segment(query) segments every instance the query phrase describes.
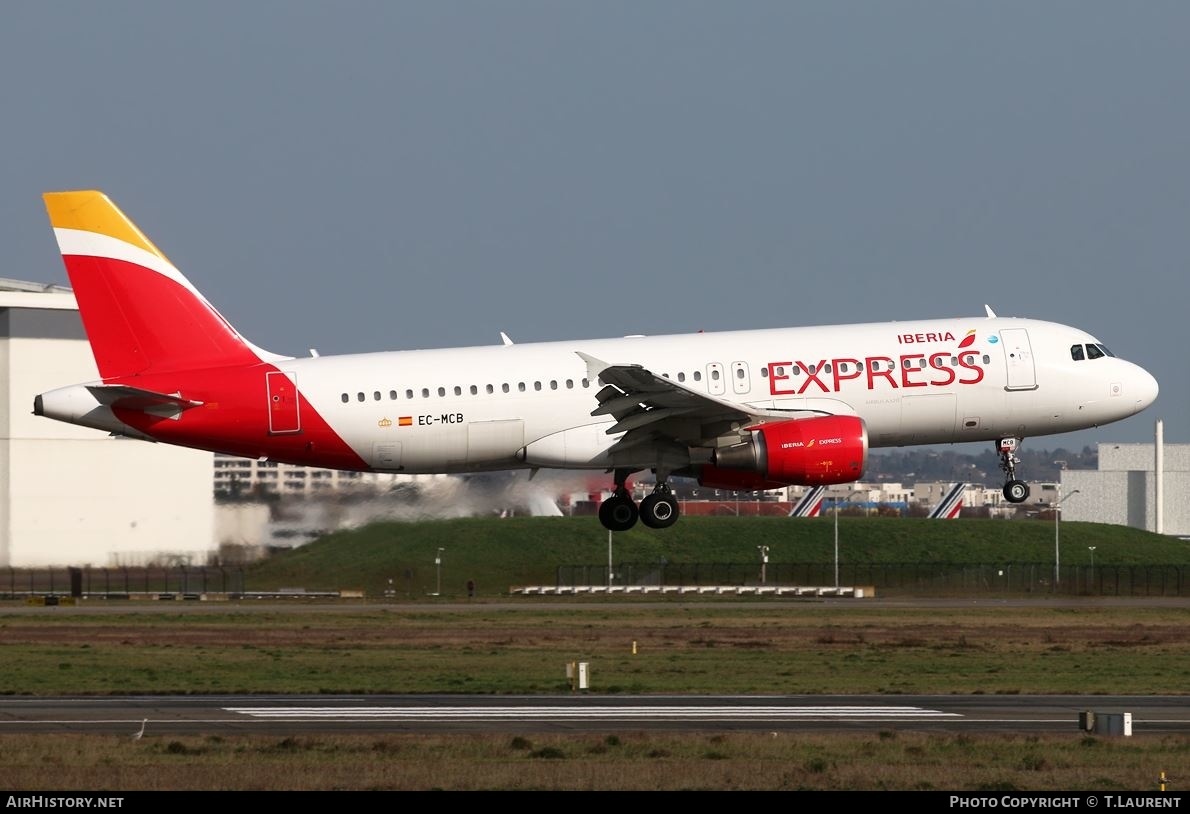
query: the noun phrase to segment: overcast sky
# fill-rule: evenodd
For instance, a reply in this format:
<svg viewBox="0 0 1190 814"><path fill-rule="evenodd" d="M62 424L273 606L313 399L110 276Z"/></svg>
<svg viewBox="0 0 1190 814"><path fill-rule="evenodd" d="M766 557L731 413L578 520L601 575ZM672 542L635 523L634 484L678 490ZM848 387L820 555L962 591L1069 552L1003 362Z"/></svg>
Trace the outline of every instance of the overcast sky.
<svg viewBox="0 0 1190 814"><path fill-rule="evenodd" d="M998 312L1077 325L1156 375L1163 391L1153 409L1103 429L1026 441L1039 448L1151 439L1154 418L1165 418L1167 441L1190 441L1190 390L1185 336L1190 241L1190 4L1182 2L500 2L277 2L7 2L0 25L0 218L4 249L0 277L66 283L40 196L47 189L101 188L108 193L241 332L268 350L297 355L496 343L501 329L519 341L982 315L985 301Z"/></svg>

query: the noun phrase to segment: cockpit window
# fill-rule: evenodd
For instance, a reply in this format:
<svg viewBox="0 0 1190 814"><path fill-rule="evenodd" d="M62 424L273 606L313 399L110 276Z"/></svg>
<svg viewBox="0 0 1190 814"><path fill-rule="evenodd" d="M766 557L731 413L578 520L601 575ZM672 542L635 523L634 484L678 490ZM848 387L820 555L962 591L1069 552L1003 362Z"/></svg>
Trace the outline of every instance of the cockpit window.
<svg viewBox="0 0 1190 814"><path fill-rule="evenodd" d="M1084 360L1084 353L1083 346L1077 344L1071 346L1071 356L1074 361L1080 361Z"/></svg>
<svg viewBox="0 0 1190 814"><path fill-rule="evenodd" d="M1087 355L1088 359L1095 359L1104 357L1106 355L1100 347L1099 345L1093 344L1088 344L1086 347Z"/></svg>
<svg viewBox="0 0 1190 814"><path fill-rule="evenodd" d="M1115 357L1115 354L1110 351L1104 344L1099 344L1095 346L1107 356L1110 357Z"/></svg>

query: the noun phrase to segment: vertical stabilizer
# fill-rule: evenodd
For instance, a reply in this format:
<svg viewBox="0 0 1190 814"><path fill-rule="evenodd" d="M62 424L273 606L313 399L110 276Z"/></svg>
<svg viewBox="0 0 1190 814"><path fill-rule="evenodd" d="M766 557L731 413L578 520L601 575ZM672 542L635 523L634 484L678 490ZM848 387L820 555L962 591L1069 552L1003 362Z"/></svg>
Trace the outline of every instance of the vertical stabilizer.
<svg viewBox="0 0 1190 814"><path fill-rule="evenodd" d="M44 199L100 374L105 379L154 372L249 364L274 357L254 347L235 330L106 195L97 191L46 192Z"/></svg>

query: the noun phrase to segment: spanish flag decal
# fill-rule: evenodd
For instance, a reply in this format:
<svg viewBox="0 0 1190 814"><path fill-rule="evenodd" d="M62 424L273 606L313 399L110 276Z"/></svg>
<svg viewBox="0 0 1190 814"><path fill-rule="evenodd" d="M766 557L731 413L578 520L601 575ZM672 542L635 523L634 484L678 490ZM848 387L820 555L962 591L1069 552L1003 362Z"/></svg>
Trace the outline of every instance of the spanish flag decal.
<svg viewBox="0 0 1190 814"><path fill-rule="evenodd" d="M403 416L398 419L399 426L403 427L412 425L412 416Z"/></svg>

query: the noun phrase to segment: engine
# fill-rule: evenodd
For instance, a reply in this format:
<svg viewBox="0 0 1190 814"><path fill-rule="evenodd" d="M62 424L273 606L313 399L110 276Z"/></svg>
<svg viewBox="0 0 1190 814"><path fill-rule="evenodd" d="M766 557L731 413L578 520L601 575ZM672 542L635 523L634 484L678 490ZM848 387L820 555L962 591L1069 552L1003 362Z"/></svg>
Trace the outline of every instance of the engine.
<svg viewBox="0 0 1190 814"><path fill-rule="evenodd" d="M853 416L824 416L762 425L752 428L750 438L743 443L719 449L715 453L713 465L703 466L699 480L700 484L712 488L745 489L758 490L779 488L786 485L824 485L852 482L862 477L866 464L868 438L863 420Z"/></svg>

